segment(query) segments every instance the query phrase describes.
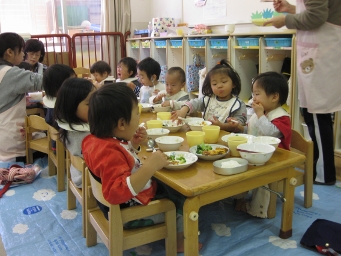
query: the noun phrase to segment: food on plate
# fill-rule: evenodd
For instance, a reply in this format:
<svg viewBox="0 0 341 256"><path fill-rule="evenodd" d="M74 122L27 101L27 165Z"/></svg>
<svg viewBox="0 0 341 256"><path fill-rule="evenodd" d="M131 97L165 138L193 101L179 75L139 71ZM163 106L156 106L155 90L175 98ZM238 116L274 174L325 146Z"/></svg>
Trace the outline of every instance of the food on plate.
<svg viewBox="0 0 341 256"><path fill-rule="evenodd" d="M225 161L221 163L221 168L232 168L236 167L241 166L241 164L234 160L228 160L230 161Z"/></svg>
<svg viewBox="0 0 341 256"><path fill-rule="evenodd" d="M184 156L180 156L170 155L169 154L168 159L170 162L170 164L175 165L183 164L186 163L186 160Z"/></svg>
<svg viewBox="0 0 341 256"><path fill-rule="evenodd" d="M197 148L196 153L198 154L202 154L203 151L213 150L211 149L213 148L209 145L203 144L199 144L201 145L197 145Z"/></svg>
<svg viewBox="0 0 341 256"><path fill-rule="evenodd" d="M207 155L205 156L221 155L227 153L228 149L224 147L217 147L213 149L211 145L207 144L201 144L197 146L197 148L196 153L198 154Z"/></svg>
<svg viewBox="0 0 341 256"><path fill-rule="evenodd" d="M163 127L173 127L182 126L184 124L183 121L179 120L175 120L177 121L173 121L163 122Z"/></svg>

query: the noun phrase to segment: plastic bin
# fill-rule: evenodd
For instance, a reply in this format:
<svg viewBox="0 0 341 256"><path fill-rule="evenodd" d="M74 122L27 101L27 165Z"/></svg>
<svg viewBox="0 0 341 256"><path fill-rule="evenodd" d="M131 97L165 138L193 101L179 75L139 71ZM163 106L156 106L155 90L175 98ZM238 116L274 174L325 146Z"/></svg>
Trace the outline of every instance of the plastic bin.
<svg viewBox="0 0 341 256"><path fill-rule="evenodd" d="M291 47L292 45L292 39L290 38L265 38L265 45L271 47Z"/></svg>
<svg viewBox="0 0 341 256"><path fill-rule="evenodd" d="M155 40L155 44L156 48L166 48L166 40Z"/></svg>
<svg viewBox="0 0 341 256"><path fill-rule="evenodd" d="M204 48L205 46L205 39L189 39L188 42L189 42L189 46L192 48Z"/></svg>
<svg viewBox="0 0 341 256"><path fill-rule="evenodd" d="M249 38L237 38L237 42L239 46L246 47L255 46L259 46L259 38L251 38L247 37Z"/></svg>
<svg viewBox="0 0 341 256"><path fill-rule="evenodd" d="M228 40L226 39L209 39L210 41L210 48L215 49L227 49L228 47Z"/></svg>
<svg viewBox="0 0 341 256"><path fill-rule="evenodd" d="M142 43L141 41L142 48L150 48L150 41L143 41Z"/></svg>
<svg viewBox="0 0 341 256"><path fill-rule="evenodd" d="M182 40L170 40L171 46L175 48L181 48L182 46Z"/></svg>

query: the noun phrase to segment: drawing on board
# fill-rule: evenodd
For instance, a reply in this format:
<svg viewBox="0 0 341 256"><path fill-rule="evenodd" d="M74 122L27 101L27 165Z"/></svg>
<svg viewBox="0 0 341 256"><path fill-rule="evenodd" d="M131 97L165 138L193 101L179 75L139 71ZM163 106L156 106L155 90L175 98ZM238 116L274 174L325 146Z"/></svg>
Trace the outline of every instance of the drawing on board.
<svg viewBox="0 0 341 256"><path fill-rule="evenodd" d="M196 6L200 7L205 5L206 4L206 0L194 0L195 6Z"/></svg>
<svg viewBox="0 0 341 256"><path fill-rule="evenodd" d="M204 12L203 17L204 15L204 20L209 20L226 17L227 13L226 1L224 0L209 0L204 8Z"/></svg>

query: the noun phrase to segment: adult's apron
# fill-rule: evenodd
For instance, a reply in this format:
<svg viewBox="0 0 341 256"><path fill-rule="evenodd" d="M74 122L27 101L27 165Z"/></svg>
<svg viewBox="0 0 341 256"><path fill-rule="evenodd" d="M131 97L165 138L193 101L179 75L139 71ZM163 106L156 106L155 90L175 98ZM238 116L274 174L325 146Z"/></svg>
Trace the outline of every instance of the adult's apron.
<svg viewBox="0 0 341 256"><path fill-rule="evenodd" d="M9 109L1 113L0 114L0 161L10 161L14 158L20 156L26 156L25 148L26 150L25 140L25 136L24 125L26 113L26 100L24 96L21 101ZM7 71L12 67L7 66L2 68L0 72L0 84Z"/></svg>
<svg viewBox="0 0 341 256"><path fill-rule="evenodd" d="M327 22L316 29L307 31L297 30L297 69L300 107L307 108L309 113L331 113L341 110L341 84L340 86L341 76L340 64L341 56L340 44L341 38L341 27ZM303 0L297 0L296 13L300 13L306 10Z"/></svg>

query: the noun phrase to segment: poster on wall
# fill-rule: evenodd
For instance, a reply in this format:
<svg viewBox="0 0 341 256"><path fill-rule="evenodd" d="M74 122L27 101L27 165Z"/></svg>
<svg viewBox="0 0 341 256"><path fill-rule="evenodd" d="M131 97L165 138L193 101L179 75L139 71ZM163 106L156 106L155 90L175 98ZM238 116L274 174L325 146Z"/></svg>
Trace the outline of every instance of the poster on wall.
<svg viewBox="0 0 341 256"><path fill-rule="evenodd" d="M194 2L195 6L196 6L200 7L205 5L206 4L206 0L194 0Z"/></svg>
<svg viewBox="0 0 341 256"><path fill-rule="evenodd" d="M208 0L204 8L203 17L204 15L204 20L209 20L223 18L227 16L227 11L226 0Z"/></svg>

